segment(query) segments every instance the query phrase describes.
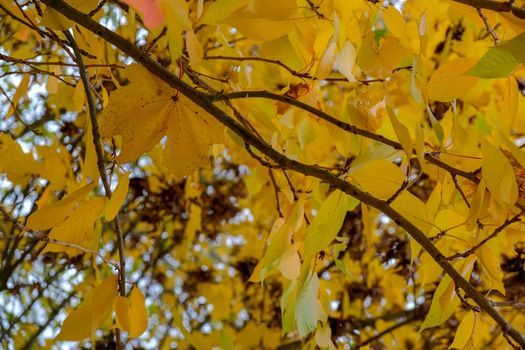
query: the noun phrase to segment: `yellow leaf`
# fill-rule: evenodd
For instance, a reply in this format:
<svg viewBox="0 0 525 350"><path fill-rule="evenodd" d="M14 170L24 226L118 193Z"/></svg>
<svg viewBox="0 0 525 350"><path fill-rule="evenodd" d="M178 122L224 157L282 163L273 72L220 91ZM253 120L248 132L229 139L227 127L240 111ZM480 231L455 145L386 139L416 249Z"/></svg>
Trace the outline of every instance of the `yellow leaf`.
<svg viewBox="0 0 525 350"><path fill-rule="evenodd" d="M369 162L368 162L357 168L351 166L348 176L349 180L357 185L364 190L376 197L385 200L389 198L399 190L405 180L405 177L399 167L388 161L384 160L374 160Z"/></svg>
<svg viewBox="0 0 525 350"><path fill-rule="evenodd" d="M335 40L330 40L324 52L319 61L316 74L316 78L323 79L329 76L332 71L336 56L336 52L337 46Z"/></svg>
<svg viewBox="0 0 525 350"><path fill-rule="evenodd" d="M203 50L202 46L198 40L193 30L186 30L186 46L190 60L192 66L198 66L202 60L203 56Z"/></svg>
<svg viewBox="0 0 525 350"><path fill-rule="evenodd" d="M167 166L174 174L179 179L192 173L196 168L208 165L208 147L215 143L222 143L224 127L203 110L181 95L177 96L177 92L140 65L134 64L127 67L128 77L132 83L113 92L110 103L102 116L100 128L102 135L107 137L121 135L123 143L121 151L117 159L120 163L135 160L144 153L151 150L160 140L164 136L168 133L168 138L164 153L164 160Z"/></svg>
<svg viewBox="0 0 525 350"><path fill-rule="evenodd" d="M462 75L476 64L477 60L476 58L462 58L446 62L435 71L430 80L427 87L429 96L430 99L445 102L451 101L458 98L463 98L476 83L479 78Z"/></svg>
<svg viewBox="0 0 525 350"><path fill-rule="evenodd" d="M77 208L60 224L52 229L49 234L49 238L64 242L72 243L86 247L90 246L93 239L93 230L95 222L102 214L106 201L106 197L97 197L87 201L80 202ZM81 253L80 249L72 248L57 244L49 243L42 253L49 252L67 252L70 256Z"/></svg>
<svg viewBox="0 0 525 350"><path fill-rule="evenodd" d="M497 114L497 124L503 132L508 133L514 124L518 109L519 93L520 90L514 77L510 76L503 87L503 92L500 102L499 100L500 113Z"/></svg>
<svg viewBox="0 0 525 350"><path fill-rule="evenodd" d="M395 113L390 107L387 107L388 116L393 127L395 133L402 146L402 147L406 154L409 161L412 157L412 151L413 143L409 133L408 129L405 125L400 122Z"/></svg>
<svg viewBox="0 0 525 350"><path fill-rule="evenodd" d="M64 198L44 208L39 209L30 216L27 222L27 226L34 230L45 230L56 226L63 222L65 218L69 216L77 203L89 194L95 187L96 183L92 182L76 191Z"/></svg>
<svg viewBox="0 0 525 350"><path fill-rule="evenodd" d="M129 183L129 172L123 174L119 174L118 180L118 184L115 190L112 195L110 200L109 200L105 209L105 219L108 221L113 220L118 213L126 197L128 191Z"/></svg>
<svg viewBox="0 0 525 350"><path fill-rule="evenodd" d="M62 31L66 30L70 28L75 24L57 11L50 7L47 7L44 12L43 16L39 24L55 30ZM92 10L96 8L98 4L98 0L71 0L67 2L79 11L84 13L88 13Z"/></svg>
<svg viewBox="0 0 525 350"><path fill-rule="evenodd" d="M446 275L441 281L434 294L430 309L425 319L420 328L420 332L427 328L438 326L450 318L454 313L461 302L456 293L453 282L449 275ZM454 266L463 277L468 280L472 271L476 257L472 255L454 265Z"/></svg>
<svg viewBox="0 0 525 350"><path fill-rule="evenodd" d="M270 239L271 239L270 243L264 255L255 268L250 278L250 282L261 282L269 272L278 265L281 258L285 253L290 243L292 231L289 225L281 218L279 218L274 225Z"/></svg>
<svg viewBox="0 0 525 350"><path fill-rule="evenodd" d="M331 328L327 325L323 326L325 327L319 328L318 328L315 334L315 340L317 345L322 349L327 349L334 350L336 349L331 339Z"/></svg>
<svg viewBox="0 0 525 350"><path fill-rule="evenodd" d="M406 37L405 23L401 14L394 6L388 6L383 12L383 18L388 28L393 35L397 37L402 38Z"/></svg>
<svg viewBox="0 0 525 350"><path fill-rule="evenodd" d="M224 143L224 127L202 109L191 102L183 96L179 96L179 101L176 106L178 111L177 116L171 116L168 131L168 140L164 152L164 163L177 179L182 179L185 175L189 175L199 167L209 167L210 163L209 154L209 149L212 144Z"/></svg>
<svg viewBox="0 0 525 350"><path fill-rule="evenodd" d="M288 279L293 280L299 277L301 268L301 260L299 255L297 251L290 248L281 259L279 264L279 268L284 278Z"/></svg>
<svg viewBox="0 0 525 350"><path fill-rule="evenodd" d="M8 117L14 112L14 107L15 109L18 104L19 100L27 93L30 80L30 74L24 74L22 80L21 80L15 93L11 100L11 101L8 105L8 110L6 115L4 119Z"/></svg>
<svg viewBox="0 0 525 350"><path fill-rule="evenodd" d="M503 282L503 273L501 269L500 263L500 259L501 253L499 247L494 247L493 244L488 243L481 246L475 253L483 269L486 273L489 279L490 283L488 283L489 288L499 291L503 295L505 295L505 288Z"/></svg>
<svg viewBox="0 0 525 350"><path fill-rule="evenodd" d="M478 185L478 187L470 203L469 213L465 223L466 228L470 231L474 229L477 225L477 221L482 209L485 196L486 186L485 181L482 179Z"/></svg>
<svg viewBox="0 0 525 350"><path fill-rule="evenodd" d="M250 0L247 7L237 10L228 17L225 22L239 30L243 34L251 39L261 41L271 41L289 33L294 29L294 21L290 19L296 16L298 8L296 0L282 0L278 1L270 0Z"/></svg>
<svg viewBox="0 0 525 350"><path fill-rule="evenodd" d="M476 318L474 313L471 309L463 318L458 327L455 335L453 343L450 345L449 349L463 349L466 345L473 334Z"/></svg>
<svg viewBox="0 0 525 350"><path fill-rule="evenodd" d="M131 338L136 338L143 334L147 328L148 323L147 310L145 304L145 298L141 291L135 286L132 290L128 298L122 297L120 296L115 299L115 305L114 305L117 318L117 327L122 329L128 333Z"/></svg>
<svg viewBox="0 0 525 350"><path fill-rule="evenodd" d="M336 54L335 58L335 62L337 65L337 70L347 78L349 82L357 82L352 72L353 69L356 62L357 55L356 50L353 44L349 41L347 41L341 50Z"/></svg>
<svg viewBox="0 0 525 350"><path fill-rule="evenodd" d="M433 228L432 223L433 225L434 219L430 214L426 204L418 198L412 194L404 190L394 201L391 206L402 215L408 219L416 226L422 231L426 233Z"/></svg>
<svg viewBox="0 0 525 350"><path fill-rule="evenodd" d="M500 203L508 205L514 205L518 197L518 189L515 177L514 171L508 160L502 152L497 148L484 141L482 143L482 152L483 156L482 163L482 174L488 189L492 196Z"/></svg>
<svg viewBox="0 0 525 350"><path fill-rule="evenodd" d="M26 184L33 175L39 173L39 165L29 153L24 153L19 143L12 139L11 136L6 133L0 133L0 173L7 174L8 179L16 184Z"/></svg>
<svg viewBox="0 0 525 350"><path fill-rule="evenodd" d="M167 132L169 114L176 112L175 103L172 98L176 95L176 91L172 89L162 81L151 74L140 65L134 64L127 67L126 71L131 84L118 89L111 94L111 99L100 120L100 131L103 136L109 137L121 134L123 145L121 151L117 159L120 163L135 160L144 153L152 149Z"/></svg>
<svg viewBox="0 0 525 350"><path fill-rule="evenodd" d="M218 0L211 3L206 9L204 13L199 22L201 24L214 24L224 20L228 17L235 11L241 8L241 7L245 7L249 0Z"/></svg>
<svg viewBox="0 0 525 350"><path fill-rule="evenodd" d="M78 112L82 110L84 103L85 96L84 92L84 88L83 83L79 81L76 86L74 92L73 96L73 100L74 110Z"/></svg>
<svg viewBox="0 0 525 350"><path fill-rule="evenodd" d="M117 289L118 276L112 276L105 279L82 304L67 317L62 326L60 332L54 340L80 341L88 337L92 336L95 332L102 324L112 311L113 303Z"/></svg>

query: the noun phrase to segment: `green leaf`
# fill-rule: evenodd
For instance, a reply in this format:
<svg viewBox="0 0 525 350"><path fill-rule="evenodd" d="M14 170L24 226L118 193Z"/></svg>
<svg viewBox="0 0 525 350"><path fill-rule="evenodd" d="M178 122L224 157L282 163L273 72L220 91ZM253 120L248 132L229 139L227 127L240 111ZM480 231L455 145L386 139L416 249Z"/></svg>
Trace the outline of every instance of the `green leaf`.
<svg viewBox="0 0 525 350"><path fill-rule="evenodd" d="M469 75L487 79L506 77L510 75L515 68L520 64L525 62L525 33L523 33L512 39L502 42L499 46L490 48L480 59L474 67L465 74Z"/></svg>
<svg viewBox="0 0 525 350"><path fill-rule="evenodd" d="M322 250L328 247L335 238L341 227L346 213L348 209L349 199L347 195L340 191L336 190L331 193L322 205L319 211L308 228L306 234L305 248L304 257L309 257Z"/></svg>
<svg viewBox="0 0 525 350"><path fill-rule="evenodd" d="M295 313L297 328L300 337L302 338L314 330L317 326L318 316L317 297L319 285L319 281L317 275L312 273L298 292Z"/></svg>
<svg viewBox="0 0 525 350"><path fill-rule="evenodd" d="M430 309L425 319L420 328L420 332L427 328L435 327L441 324L450 318L454 313L460 304L461 302L456 293L454 281L446 274L445 276L441 281L434 294ZM455 264L455 267L460 274L468 280L477 257L473 256L469 256L468 258Z"/></svg>

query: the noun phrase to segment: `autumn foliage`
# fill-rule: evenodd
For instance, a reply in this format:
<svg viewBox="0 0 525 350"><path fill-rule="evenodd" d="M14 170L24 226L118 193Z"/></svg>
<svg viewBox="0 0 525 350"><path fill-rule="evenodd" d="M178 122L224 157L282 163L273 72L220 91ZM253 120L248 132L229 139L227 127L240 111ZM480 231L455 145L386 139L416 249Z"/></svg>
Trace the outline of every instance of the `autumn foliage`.
<svg viewBox="0 0 525 350"><path fill-rule="evenodd" d="M525 92L525 1L467 0L383 1L351 0L0 0L0 349L502 349L525 348L525 222Z"/></svg>

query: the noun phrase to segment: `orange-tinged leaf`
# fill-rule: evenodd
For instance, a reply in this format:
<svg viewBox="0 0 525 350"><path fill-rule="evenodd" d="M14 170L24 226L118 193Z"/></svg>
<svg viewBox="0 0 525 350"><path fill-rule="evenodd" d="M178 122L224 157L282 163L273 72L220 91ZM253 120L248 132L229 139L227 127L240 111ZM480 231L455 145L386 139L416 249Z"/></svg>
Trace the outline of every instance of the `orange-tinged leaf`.
<svg viewBox="0 0 525 350"><path fill-rule="evenodd" d="M430 80L427 87L429 96L430 99L445 102L451 101L455 99L464 97L475 84L478 80L478 78L464 75L468 70L474 66L476 62L476 58L462 58L446 62L435 71Z"/></svg>
<svg viewBox="0 0 525 350"><path fill-rule="evenodd" d="M119 174L118 180L118 184L116 188L106 206L104 216L107 221L113 220L118 213L126 197L128 191L129 183L129 173Z"/></svg>
<svg viewBox="0 0 525 350"><path fill-rule="evenodd" d="M95 187L96 183L92 182L76 191L64 198L44 208L39 209L30 216L27 222L27 226L35 230L45 230L56 226L63 222L65 218L69 216L77 203L88 195Z"/></svg>
<svg viewBox="0 0 525 350"><path fill-rule="evenodd" d="M114 298L117 291L117 276L112 276L105 279L82 304L67 317L62 326L60 332L55 339L57 340L80 341L92 335L102 324L112 311Z"/></svg>
<svg viewBox="0 0 525 350"><path fill-rule="evenodd" d="M124 0L122 1L130 5L141 13L144 21L145 26L149 28L154 28L160 26L164 21L164 14L161 5L162 0Z"/></svg>

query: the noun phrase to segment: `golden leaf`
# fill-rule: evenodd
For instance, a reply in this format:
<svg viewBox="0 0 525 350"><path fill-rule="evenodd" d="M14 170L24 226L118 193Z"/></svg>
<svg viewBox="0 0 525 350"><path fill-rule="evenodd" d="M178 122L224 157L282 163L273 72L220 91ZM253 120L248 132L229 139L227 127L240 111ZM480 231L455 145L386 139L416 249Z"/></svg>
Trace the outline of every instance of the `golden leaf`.
<svg viewBox="0 0 525 350"><path fill-rule="evenodd" d="M133 161L146 152L151 150L164 136L169 135L164 152L164 162L177 178L190 174L197 168L208 165L208 149L210 145L222 142L224 128L203 110L181 95L177 96L177 91L139 65L135 64L127 67L130 84L113 92L108 106L102 115L100 129L103 136L109 137L118 135L122 135L122 149L116 161L122 162Z"/></svg>

